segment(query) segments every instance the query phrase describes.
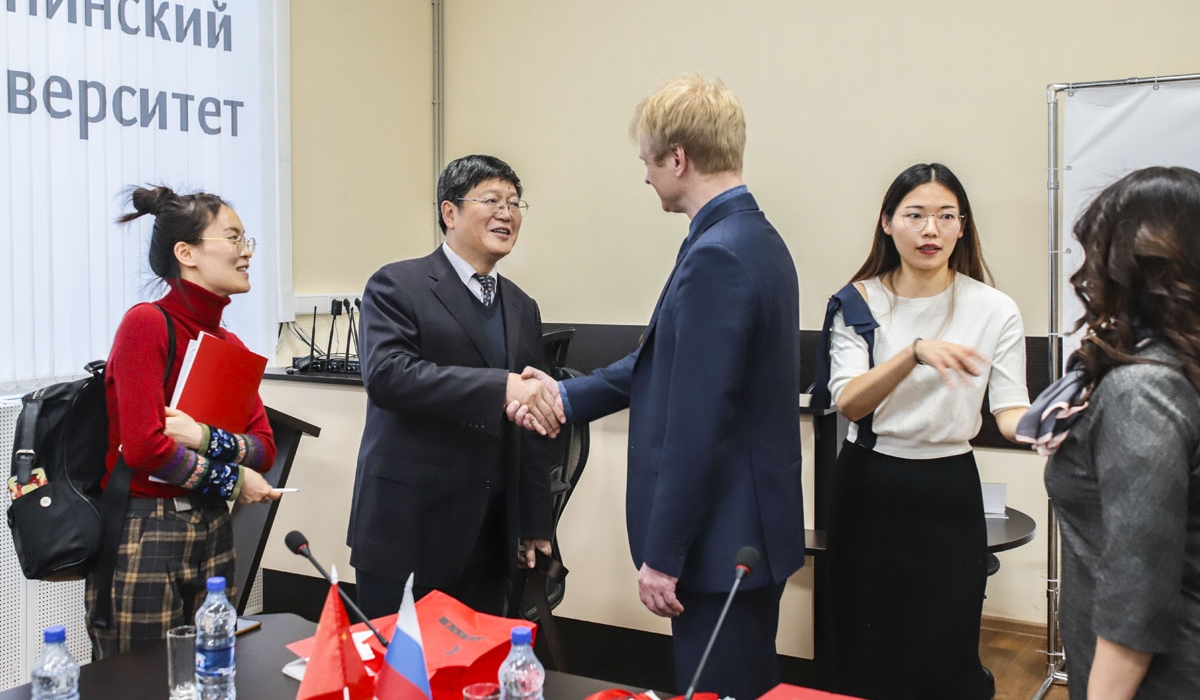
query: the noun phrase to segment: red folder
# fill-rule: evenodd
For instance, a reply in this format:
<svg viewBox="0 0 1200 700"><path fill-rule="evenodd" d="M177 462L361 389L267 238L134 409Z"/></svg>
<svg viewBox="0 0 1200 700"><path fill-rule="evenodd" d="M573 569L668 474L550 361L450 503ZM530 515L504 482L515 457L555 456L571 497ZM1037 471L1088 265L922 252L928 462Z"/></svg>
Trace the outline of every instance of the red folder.
<svg viewBox="0 0 1200 700"><path fill-rule="evenodd" d="M171 404L198 422L236 433L244 432L257 403L259 387L268 359L203 331L198 338L190 340Z"/></svg>
<svg viewBox="0 0 1200 700"><path fill-rule="evenodd" d="M857 700L850 696L838 694L781 683L758 699L761 700Z"/></svg>

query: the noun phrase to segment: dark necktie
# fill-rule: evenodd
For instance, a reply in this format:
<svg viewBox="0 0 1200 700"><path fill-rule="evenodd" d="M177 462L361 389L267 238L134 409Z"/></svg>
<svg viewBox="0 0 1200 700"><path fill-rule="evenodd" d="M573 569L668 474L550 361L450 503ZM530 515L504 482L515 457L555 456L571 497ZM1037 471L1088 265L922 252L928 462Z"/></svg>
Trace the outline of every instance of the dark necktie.
<svg viewBox="0 0 1200 700"><path fill-rule="evenodd" d="M490 307L494 299L496 287L496 279L488 275L481 275L477 273L472 276L480 283L482 290L482 302L484 306Z"/></svg>

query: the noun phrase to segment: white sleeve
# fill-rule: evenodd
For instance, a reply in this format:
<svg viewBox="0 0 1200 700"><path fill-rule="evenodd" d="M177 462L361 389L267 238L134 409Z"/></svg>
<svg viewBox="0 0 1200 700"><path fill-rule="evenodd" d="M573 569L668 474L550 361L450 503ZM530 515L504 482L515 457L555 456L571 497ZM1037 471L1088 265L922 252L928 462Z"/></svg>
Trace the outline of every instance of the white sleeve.
<svg viewBox="0 0 1200 700"><path fill-rule="evenodd" d="M1022 322L1019 311L1010 300L1011 308L1004 320L993 357L989 381L989 403L992 414L1013 407L1028 407L1030 403L1026 383L1026 367L1025 340Z"/></svg>
<svg viewBox="0 0 1200 700"><path fill-rule="evenodd" d="M833 320L830 344L830 374L829 389L833 405L838 403L840 395L850 381L870 370L869 352L865 339L844 323L842 311L838 310Z"/></svg>

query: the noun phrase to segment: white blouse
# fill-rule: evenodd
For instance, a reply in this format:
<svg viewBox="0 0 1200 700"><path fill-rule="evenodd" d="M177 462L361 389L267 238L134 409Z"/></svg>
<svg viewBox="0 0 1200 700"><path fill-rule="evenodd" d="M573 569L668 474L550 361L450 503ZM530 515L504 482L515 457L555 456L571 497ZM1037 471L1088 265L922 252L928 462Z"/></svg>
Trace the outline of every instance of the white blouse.
<svg viewBox="0 0 1200 700"><path fill-rule="evenodd" d="M902 298L886 290L877 277L863 281L869 307L880 327L875 330L874 353L876 366L901 353L908 353L915 338L936 339L973 348L991 363L989 370L949 389L936 369L918 364L875 410L872 427L877 436L875 451L900 458L931 459L966 453L971 449L968 441L978 433L982 422L981 409L986 388L992 413L1010 408L1030 406L1026 384L1024 331L1018 307L1006 294L967 276L957 273L954 283L938 295L925 298ZM835 404L850 381L870 370L866 341L845 324L839 311L832 325L830 394ZM848 438L852 443L857 437L858 425L850 424Z"/></svg>

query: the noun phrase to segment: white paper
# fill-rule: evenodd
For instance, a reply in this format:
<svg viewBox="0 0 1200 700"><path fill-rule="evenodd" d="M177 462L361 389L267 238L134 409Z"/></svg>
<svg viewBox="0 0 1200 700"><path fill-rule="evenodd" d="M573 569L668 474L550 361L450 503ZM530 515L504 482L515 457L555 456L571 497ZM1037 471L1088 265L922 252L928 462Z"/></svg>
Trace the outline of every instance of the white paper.
<svg viewBox="0 0 1200 700"><path fill-rule="evenodd" d="M282 673L286 676L302 681L304 677L308 658L298 658L286 664L282 668Z"/></svg>
<svg viewBox="0 0 1200 700"><path fill-rule="evenodd" d="M363 661L369 661L375 658L374 651L367 641L375 634L369 630L365 630L352 633L352 638L356 646Z"/></svg>
<svg viewBox="0 0 1200 700"><path fill-rule="evenodd" d="M181 396L195 358L199 348L200 342L204 336L211 335L202 331L198 337L189 341L181 368L169 406L175 408Z"/></svg>
<svg viewBox="0 0 1200 700"><path fill-rule="evenodd" d="M985 517L992 518L1006 518L1006 483L981 483Z"/></svg>

